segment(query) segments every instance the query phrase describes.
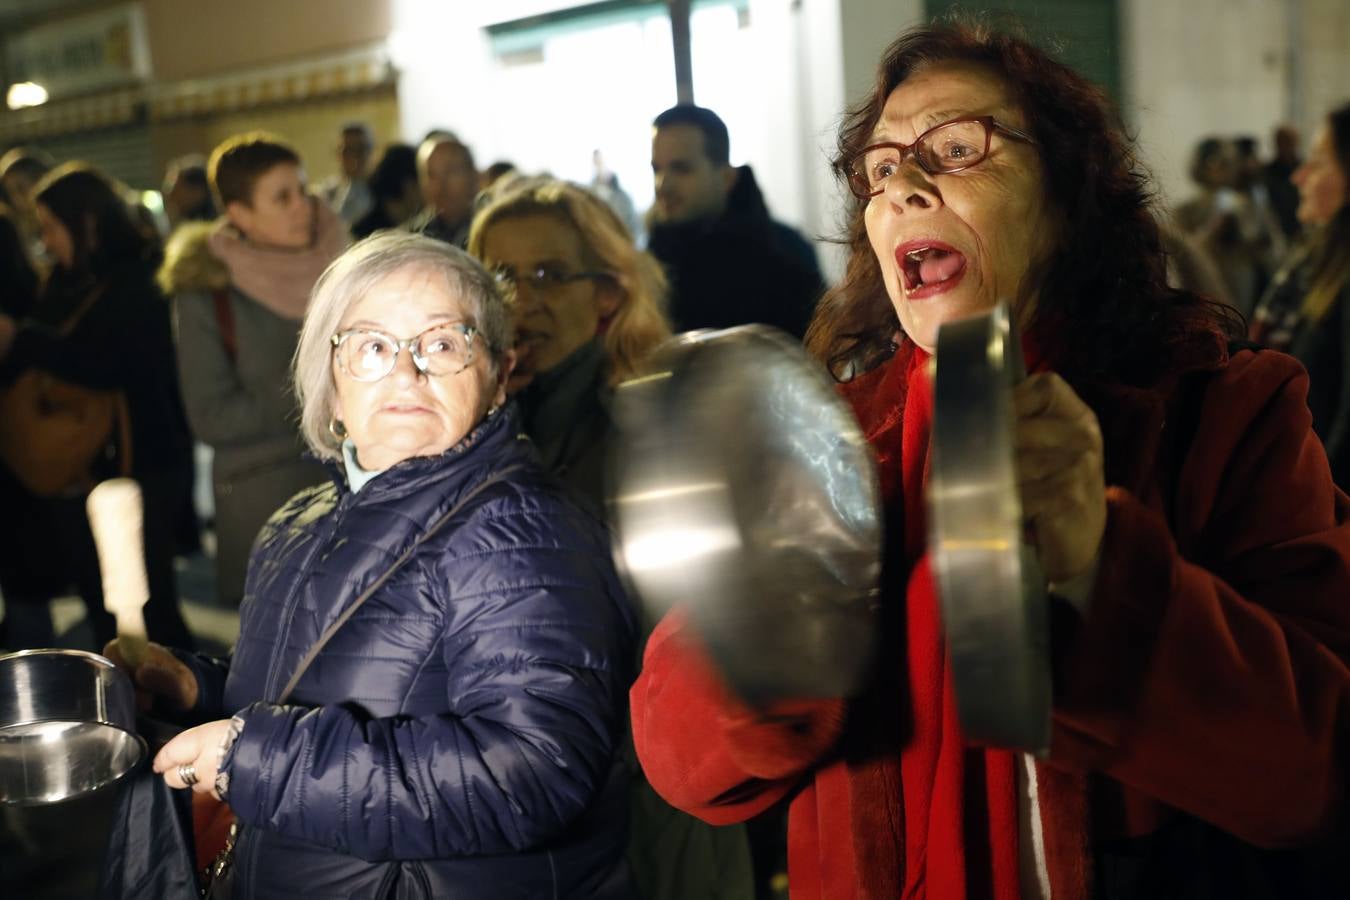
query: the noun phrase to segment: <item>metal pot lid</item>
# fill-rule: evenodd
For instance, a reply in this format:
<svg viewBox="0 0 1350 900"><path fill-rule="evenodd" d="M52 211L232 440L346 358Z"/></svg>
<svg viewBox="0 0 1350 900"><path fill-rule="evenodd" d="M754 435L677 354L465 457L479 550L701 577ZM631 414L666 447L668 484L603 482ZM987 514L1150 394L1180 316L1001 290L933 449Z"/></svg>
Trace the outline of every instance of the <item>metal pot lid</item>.
<svg viewBox="0 0 1350 900"><path fill-rule="evenodd" d="M655 355L651 374L622 384L616 392L615 416L620 432L610 461L619 566L653 622L677 605L685 609L731 687L752 704L784 697L845 697L861 687L870 669L876 634L882 532L879 493L871 453L856 421L824 370L784 334L763 326L744 326L721 331L692 332L674 337Z"/></svg>
<svg viewBox="0 0 1350 900"><path fill-rule="evenodd" d="M1043 753L1049 748L1051 700L1048 605L1042 573L1033 550L1026 545L1014 464L1011 388L1025 376L1019 345L1006 304L1002 303L990 313L940 326L937 340L932 457L928 493L930 530L929 543L950 652L959 717L966 738L978 743Z"/></svg>

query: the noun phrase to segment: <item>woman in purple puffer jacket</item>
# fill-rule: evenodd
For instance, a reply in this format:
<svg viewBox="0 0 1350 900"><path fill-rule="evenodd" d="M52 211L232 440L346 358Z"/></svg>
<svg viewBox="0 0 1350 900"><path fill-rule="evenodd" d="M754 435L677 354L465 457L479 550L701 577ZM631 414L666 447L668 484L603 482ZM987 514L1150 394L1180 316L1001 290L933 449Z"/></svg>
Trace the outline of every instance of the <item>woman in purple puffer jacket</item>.
<svg viewBox="0 0 1350 900"><path fill-rule="evenodd" d="M635 624L614 572L602 524L572 504L539 465L504 398L513 359L509 319L491 277L465 253L421 236L390 233L368 239L339 258L317 283L300 339L295 368L305 436L313 451L336 464L334 483L297 494L263 529L251 558L237 648L228 662L158 650L135 674L142 685L207 722L167 743L154 762L170 786L215 792L228 801L238 819L235 896L290 898L317 894L360 898L623 897L628 892L623 862L626 775L618 758L635 653Z"/></svg>

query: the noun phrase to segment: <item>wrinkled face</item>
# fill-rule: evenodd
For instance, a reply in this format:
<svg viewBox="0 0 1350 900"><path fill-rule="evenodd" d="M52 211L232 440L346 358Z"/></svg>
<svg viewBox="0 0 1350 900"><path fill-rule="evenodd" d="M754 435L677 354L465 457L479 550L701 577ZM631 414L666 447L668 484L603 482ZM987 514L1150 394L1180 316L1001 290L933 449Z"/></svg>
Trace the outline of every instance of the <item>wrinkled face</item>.
<svg viewBox="0 0 1350 900"><path fill-rule="evenodd" d="M339 162L343 175L348 179L358 179L366 176L372 150L371 142L363 132L354 130L343 132L338 149Z"/></svg>
<svg viewBox="0 0 1350 900"><path fill-rule="evenodd" d="M591 278L535 283L525 276L542 270L562 276L574 275L592 268L586 265L581 236L564 217L547 214L531 214L500 219L484 232L482 244L483 264L490 270L508 270L516 278L513 308L516 332L517 370L510 386L513 391L524 387L536 373L547 372L596 336L600 321L617 311L621 290L609 279Z"/></svg>
<svg viewBox="0 0 1350 900"><path fill-rule="evenodd" d="M51 258L62 268L71 269L74 264L74 248L72 236L68 228L50 210L47 206L39 202L35 204L36 213L42 242Z"/></svg>
<svg viewBox="0 0 1350 900"><path fill-rule="evenodd" d="M734 183L735 171L733 167L713 164L705 154L703 133L694 125L673 125L654 130L651 161L655 184L657 222L676 224L718 217L725 207L727 195Z"/></svg>
<svg viewBox="0 0 1350 900"><path fill-rule="evenodd" d="M453 143L441 143L435 147L427 157L422 173L422 191L425 204L435 209L439 217L447 223L457 223L469 218L477 188L478 175L461 147Z"/></svg>
<svg viewBox="0 0 1350 900"><path fill-rule="evenodd" d="M474 336L472 364L455 375L428 376L417 369L408 348L399 353L392 371L377 382L359 382L347 375L335 361L331 365L336 388L334 417L344 424L363 469L382 470L412 457L437 455L453 447L481 421L493 405L505 401L504 380L510 369L510 360L497 372L481 336ZM471 311L440 272L411 265L390 273L347 309L337 332L366 327L399 339L414 337L437 323L456 322L473 324Z"/></svg>
<svg viewBox="0 0 1350 900"><path fill-rule="evenodd" d="M931 353L935 348L939 325L989 311L1001 299L1009 299L1020 322L1025 323L1035 306L1034 288L1028 275L1047 259L1056 239L1057 223L1048 206L1036 148L995 131L987 157L977 165L959 173L928 175L910 155L888 180L882 193L870 199L863 215L868 237L881 269L882 278L905 334ZM1028 125L1003 83L985 70L967 65L938 64L913 75L892 91L869 143L896 142L908 145L931 126L963 116L990 115L1009 127L1029 133Z"/></svg>
<svg viewBox="0 0 1350 900"><path fill-rule="evenodd" d="M249 204L235 202L227 205L227 214L232 223L251 241L262 245L285 249L303 249L313 242L314 209L311 199L307 193L304 170L292 163L281 163L264 172L255 182Z"/></svg>
<svg viewBox="0 0 1350 900"><path fill-rule="evenodd" d="M1307 159L1292 175L1292 179L1299 189L1301 200L1296 214L1300 222L1314 226L1326 224L1347 204L1349 187L1347 174L1341 167L1337 159L1329 127L1323 125L1318 132Z"/></svg>

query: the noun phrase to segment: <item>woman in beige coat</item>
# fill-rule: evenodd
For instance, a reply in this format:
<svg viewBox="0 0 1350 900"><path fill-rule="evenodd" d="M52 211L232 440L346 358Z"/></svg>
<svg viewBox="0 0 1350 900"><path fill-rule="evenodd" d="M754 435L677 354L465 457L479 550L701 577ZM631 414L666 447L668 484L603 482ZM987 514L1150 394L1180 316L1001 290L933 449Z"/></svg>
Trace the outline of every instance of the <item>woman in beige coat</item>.
<svg viewBox="0 0 1350 900"><path fill-rule="evenodd" d="M217 223L189 224L179 229L168 244L160 285L174 298L179 368L185 405L196 438L214 449L213 482L215 505L217 596L223 604L237 606L242 598L247 557L260 527L280 505L302 488L325 481L323 468L303 458L297 405L287 376L310 291L320 274L345 245L345 232L339 218L324 204L307 193L300 159L293 149L272 136L255 132L230 138L212 153L208 174L224 215Z"/></svg>

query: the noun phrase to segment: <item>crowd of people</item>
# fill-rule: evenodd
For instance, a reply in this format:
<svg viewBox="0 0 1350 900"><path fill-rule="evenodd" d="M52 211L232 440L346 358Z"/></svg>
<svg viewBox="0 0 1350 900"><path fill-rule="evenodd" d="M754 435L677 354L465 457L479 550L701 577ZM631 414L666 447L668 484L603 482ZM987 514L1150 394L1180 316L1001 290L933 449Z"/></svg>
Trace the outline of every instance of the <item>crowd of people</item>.
<svg viewBox="0 0 1350 900"><path fill-rule="evenodd" d="M50 599L73 588L84 601L97 646L124 667L82 502L93 482L129 474L144 491L150 657L131 673L159 713L188 727L158 750L153 769L171 787L229 803L234 896L465 897L764 897L777 861L753 826L785 815L789 887L794 898L1336 897L1350 774L1350 501L1350 283L1350 104L1328 112L1301 161L1296 132L1282 127L1264 164L1252 139L1207 138L1195 150L1196 197L1165 216L1102 91L1024 39L978 23L911 28L884 52L874 89L844 114L832 165L848 210L844 277L827 286L810 240L773 217L750 167L732 165L730 132L714 111L685 104L653 117L654 204L644 221L597 154L595 183L584 187L496 162L481 173L467 142L448 130L379 148L366 125L344 124L338 136L339 175L312 191L299 153L280 136L252 131L168 166L163 189L168 233L108 174L20 147L0 158L0 460L2 647L51 645ZM647 622L613 569L605 479L613 394L674 331L766 322L799 339L838 382L876 457L886 524L876 672L858 696L747 705L728 688L682 610ZM990 309L1010 299L1032 373L1013 393L1018 493L1052 593L1053 742L1043 758L967 743L959 727L925 530L933 357L941 324ZM239 640L226 658L197 652L180 610L173 560L195 543L192 441L211 447L216 602L240 610ZM66 469L25 449L53 427L53 410L105 410L93 448Z"/></svg>

